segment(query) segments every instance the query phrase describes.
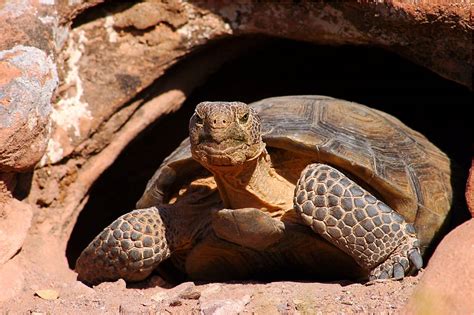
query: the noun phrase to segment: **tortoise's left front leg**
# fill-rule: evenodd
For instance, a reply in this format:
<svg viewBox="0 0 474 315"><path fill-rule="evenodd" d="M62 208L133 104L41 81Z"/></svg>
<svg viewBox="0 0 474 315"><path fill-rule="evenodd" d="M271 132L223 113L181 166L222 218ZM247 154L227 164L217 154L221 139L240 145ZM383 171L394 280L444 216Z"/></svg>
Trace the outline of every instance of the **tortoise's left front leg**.
<svg viewBox="0 0 474 315"><path fill-rule="evenodd" d="M422 267L422 259L419 248L419 244L414 227L406 222L402 216L340 172L330 166L322 164L311 164L304 169L296 186L294 200L295 210L300 213L303 219L313 230L348 254L353 257L358 264L369 272L369 279L403 278L410 269L410 262L417 270Z"/></svg>

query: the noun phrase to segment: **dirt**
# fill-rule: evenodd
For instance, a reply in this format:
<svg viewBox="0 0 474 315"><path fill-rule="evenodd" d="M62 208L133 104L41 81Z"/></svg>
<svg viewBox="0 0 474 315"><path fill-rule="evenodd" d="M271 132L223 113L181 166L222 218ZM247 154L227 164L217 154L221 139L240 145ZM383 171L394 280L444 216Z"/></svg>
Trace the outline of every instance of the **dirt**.
<svg viewBox="0 0 474 315"><path fill-rule="evenodd" d="M408 301L420 279L422 274L399 281L376 282L370 285L345 281L326 283L303 281L289 281L259 282L251 281L219 283L198 283L186 282L176 285L169 284L156 274L139 283L126 284L124 280L100 284L91 288L76 280L78 275L69 268L64 249L54 235L29 234L20 252L0 268L0 314L206 314L315 314L388 313L401 313Z"/></svg>
<svg viewBox="0 0 474 315"><path fill-rule="evenodd" d="M147 281L129 286L122 280L111 283L104 283L91 288L77 281L56 281L36 273L26 284L21 294L0 306L0 313L45 314L211 314L315 314L388 313L400 313L421 276L408 277L401 281L387 281L370 284L343 282L326 283L285 281L265 283L258 282L214 283L203 284L188 282L172 287L168 285L158 276L153 276ZM28 284L38 281L40 278L43 286ZM53 290L49 295L38 290ZM39 293L43 298L34 293Z"/></svg>

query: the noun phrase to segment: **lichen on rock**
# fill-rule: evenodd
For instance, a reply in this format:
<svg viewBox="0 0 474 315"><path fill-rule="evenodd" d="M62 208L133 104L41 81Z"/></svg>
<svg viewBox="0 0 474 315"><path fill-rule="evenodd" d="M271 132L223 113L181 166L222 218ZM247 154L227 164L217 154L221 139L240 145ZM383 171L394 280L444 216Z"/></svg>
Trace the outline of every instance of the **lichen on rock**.
<svg viewBox="0 0 474 315"><path fill-rule="evenodd" d="M21 171L29 169L35 165L42 156L46 148L50 130L51 99L58 83L58 78L55 65L51 57L38 48L19 45L9 50L0 51L0 68L4 74L0 84L0 170Z"/></svg>

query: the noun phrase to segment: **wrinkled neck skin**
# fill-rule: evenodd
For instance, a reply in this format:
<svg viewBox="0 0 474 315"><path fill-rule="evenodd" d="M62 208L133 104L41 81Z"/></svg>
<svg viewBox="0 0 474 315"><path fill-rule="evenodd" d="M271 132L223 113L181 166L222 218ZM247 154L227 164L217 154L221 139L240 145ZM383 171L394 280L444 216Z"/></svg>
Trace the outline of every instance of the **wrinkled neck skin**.
<svg viewBox="0 0 474 315"><path fill-rule="evenodd" d="M257 208L268 211L276 215L293 207L293 203L292 199L294 191L294 185L278 174L273 167L269 156L265 149L257 157L248 160L241 164L230 166L221 166L205 165L213 174L221 197L226 208L230 209L249 208Z"/></svg>

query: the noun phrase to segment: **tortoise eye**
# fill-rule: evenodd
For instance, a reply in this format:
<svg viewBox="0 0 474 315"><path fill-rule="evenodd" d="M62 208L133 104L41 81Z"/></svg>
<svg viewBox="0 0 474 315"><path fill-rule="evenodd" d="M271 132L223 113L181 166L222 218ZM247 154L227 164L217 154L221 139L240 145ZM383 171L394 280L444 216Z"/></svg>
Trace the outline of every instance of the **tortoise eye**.
<svg viewBox="0 0 474 315"><path fill-rule="evenodd" d="M239 120L241 124L247 123L247 122L249 118L249 113L246 113L242 116L241 116Z"/></svg>

